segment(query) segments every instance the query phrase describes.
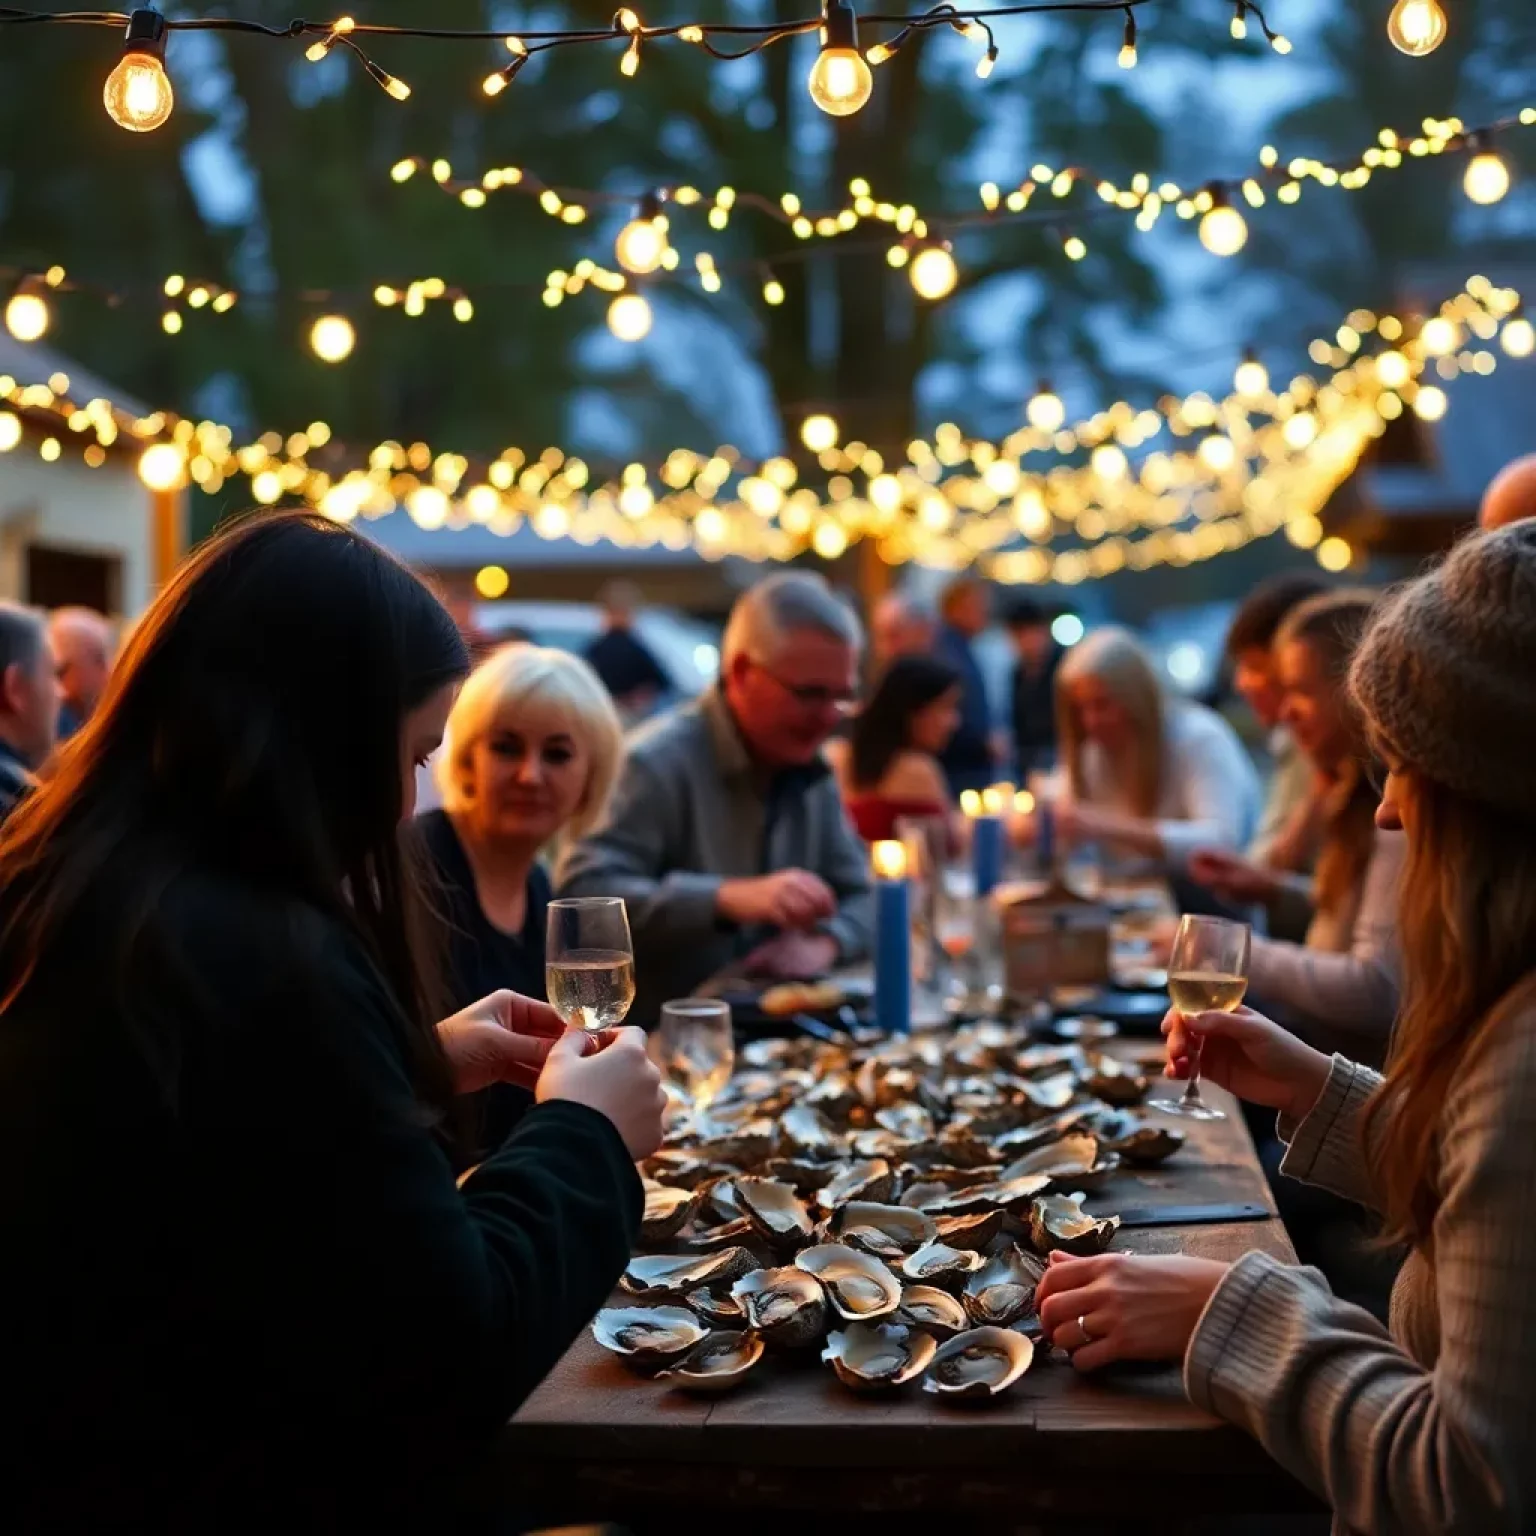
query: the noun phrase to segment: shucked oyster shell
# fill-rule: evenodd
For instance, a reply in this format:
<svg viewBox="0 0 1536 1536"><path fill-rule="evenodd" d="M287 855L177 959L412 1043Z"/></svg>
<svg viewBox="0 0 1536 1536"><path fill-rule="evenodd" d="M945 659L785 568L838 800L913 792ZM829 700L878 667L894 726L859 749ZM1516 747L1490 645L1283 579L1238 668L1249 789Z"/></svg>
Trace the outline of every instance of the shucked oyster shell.
<svg viewBox="0 0 1536 1536"><path fill-rule="evenodd" d="M973 1250L953 1248L941 1242L936 1241L925 1245L907 1257L896 1267L904 1279L915 1284L936 1286L944 1289L958 1290L972 1274L981 1269L986 1262L983 1255Z"/></svg>
<svg viewBox="0 0 1536 1536"><path fill-rule="evenodd" d="M1029 1215L1030 1240L1037 1253L1044 1255L1056 1249L1075 1256L1090 1256L1103 1251L1108 1247L1120 1225L1119 1216L1096 1218L1083 1211L1081 1194L1042 1196L1035 1201Z"/></svg>
<svg viewBox="0 0 1536 1536"><path fill-rule="evenodd" d="M743 1175L734 1180L736 1199L757 1232L772 1246L782 1252L788 1252L811 1241L814 1225L810 1213L789 1185L769 1179Z"/></svg>
<svg viewBox="0 0 1536 1536"><path fill-rule="evenodd" d="M902 1288L897 1278L879 1259L841 1244L825 1244L801 1251L795 1259L795 1266L817 1279L824 1288L837 1314L849 1321L874 1321L896 1311L901 1302Z"/></svg>
<svg viewBox="0 0 1536 1536"><path fill-rule="evenodd" d="M960 1302L947 1292L931 1286L909 1285L903 1291L901 1304L895 1316L933 1335L936 1339L943 1340L968 1329L972 1324Z"/></svg>
<svg viewBox="0 0 1536 1536"><path fill-rule="evenodd" d="M1044 1265L1026 1255L1015 1245L1009 1245L1003 1252L987 1261L966 1283L962 1300L969 1317L979 1325L1007 1327L1027 1314L1033 1306L1036 1285L1044 1273Z"/></svg>
<svg viewBox="0 0 1536 1536"><path fill-rule="evenodd" d="M1005 1214L1000 1208L987 1211L936 1217L937 1239L951 1247L985 1252L1002 1230Z"/></svg>
<svg viewBox="0 0 1536 1536"><path fill-rule="evenodd" d="M936 1238L936 1225L932 1217L908 1207L851 1201L834 1212L828 1223L829 1233L841 1242L881 1259L895 1262Z"/></svg>
<svg viewBox="0 0 1536 1536"><path fill-rule="evenodd" d="M1020 1157L1002 1172L1006 1180L1042 1174L1058 1183L1069 1182L1071 1188L1091 1188L1119 1166L1119 1154L1102 1149L1094 1135L1080 1132L1063 1136Z"/></svg>
<svg viewBox="0 0 1536 1536"><path fill-rule="evenodd" d="M1029 1339L1013 1330L987 1326L957 1335L938 1347L924 1384L924 1391L952 1400L992 1399L1007 1391L1027 1370L1034 1356L1034 1347Z"/></svg>
<svg viewBox="0 0 1536 1536"><path fill-rule="evenodd" d="M622 1288L636 1295L660 1297L680 1297L697 1287L736 1280L758 1267L759 1262L749 1251L739 1246L703 1255L670 1255L633 1257L620 1280Z"/></svg>
<svg viewBox="0 0 1536 1536"><path fill-rule="evenodd" d="M620 1307L601 1310L592 1321L591 1330L598 1343L621 1358L633 1369L650 1371L684 1356L704 1338L707 1332L692 1312L682 1307Z"/></svg>
<svg viewBox="0 0 1536 1536"><path fill-rule="evenodd" d="M827 1118L815 1109L801 1103L787 1109L778 1121L779 1137L784 1155L803 1157L812 1161L832 1161L845 1154L846 1138L836 1132Z"/></svg>
<svg viewBox="0 0 1536 1536"><path fill-rule="evenodd" d="M1145 1098L1149 1088L1149 1079L1134 1066L1106 1055L1094 1059L1090 1072L1082 1079L1082 1086L1089 1092L1106 1103L1116 1107L1123 1107L1139 1103Z"/></svg>
<svg viewBox="0 0 1536 1536"><path fill-rule="evenodd" d="M871 1393L894 1389L921 1375L935 1355L936 1343L930 1335L899 1323L883 1324L850 1323L846 1329L831 1333L822 1354L823 1361L830 1362L841 1383L856 1392Z"/></svg>
<svg viewBox="0 0 1536 1536"><path fill-rule="evenodd" d="M741 1302L731 1292L730 1283L701 1288L689 1292L685 1299L687 1304L702 1321L713 1329L744 1329L747 1324L746 1314Z"/></svg>
<svg viewBox="0 0 1536 1536"><path fill-rule="evenodd" d="M686 1224L699 1202L696 1192L647 1180L644 1186L644 1211L640 1233L641 1242L651 1246L668 1241Z"/></svg>
<svg viewBox="0 0 1536 1536"><path fill-rule="evenodd" d="M764 1355L764 1340L754 1332L718 1331L709 1334L675 1365L659 1373L658 1378L681 1390L697 1394L717 1394L732 1390L743 1383L758 1366Z"/></svg>
<svg viewBox="0 0 1536 1536"><path fill-rule="evenodd" d="M777 1349L794 1349L808 1345L824 1333L827 1319L826 1294L820 1284L812 1275L793 1267L753 1271L738 1282L730 1294L743 1305L750 1329L761 1335L765 1343Z"/></svg>
<svg viewBox="0 0 1536 1536"><path fill-rule="evenodd" d="M1185 1139L1183 1132L1121 1112L1111 1112L1100 1116L1094 1128L1101 1144L1119 1155L1125 1163L1140 1167L1155 1166L1167 1160L1183 1146Z"/></svg>
<svg viewBox="0 0 1536 1536"><path fill-rule="evenodd" d="M819 1189L818 1202L823 1210L830 1212L852 1201L879 1203L888 1199L895 1186L895 1175L888 1161L882 1158L858 1161L844 1166Z"/></svg>

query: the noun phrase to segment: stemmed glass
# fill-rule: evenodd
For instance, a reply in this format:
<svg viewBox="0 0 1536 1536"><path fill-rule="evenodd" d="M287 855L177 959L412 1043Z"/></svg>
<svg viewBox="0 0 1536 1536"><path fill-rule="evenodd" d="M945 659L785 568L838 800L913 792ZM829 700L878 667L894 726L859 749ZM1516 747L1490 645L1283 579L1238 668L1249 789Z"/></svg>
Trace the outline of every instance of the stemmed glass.
<svg viewBox="0 0 1536 1536"><path fill-rule="evenodd" d="M662 1074L664 1091L679 1110L690 1109L696 1124L729 1082L735 1058L730 1007L724 1000L689 998L663 1004L658 1024L648 1037L647 1052Z"/></svg>
<svg viewBox="0 0 1536 1536"><path fill-rule="evenodd" d="M1231 1012L1239 1006L1246 991L1250 954L1250 925L1221 918L1186 914L1181 919L1169 960L1168 990L1174 1007L1185 1016L1211 1011ZM1199 1091L1199 1049L1194 1050L1191 1075L1184 1095L1176 1102L1162 1102L1156 1106L1164 1112L1202 1120L1225 1119L1224 1112L1205 1103Z"/></svg>
<svg viewBox="0 0 1536 1536"><path fill-rule="evenodd" d="M595 1033L617 1026L627 1015L636 994L633 949L625 904L621 898L563 898L548 904L546 955L546 989L549 1002L566 1025Z"/></svg>

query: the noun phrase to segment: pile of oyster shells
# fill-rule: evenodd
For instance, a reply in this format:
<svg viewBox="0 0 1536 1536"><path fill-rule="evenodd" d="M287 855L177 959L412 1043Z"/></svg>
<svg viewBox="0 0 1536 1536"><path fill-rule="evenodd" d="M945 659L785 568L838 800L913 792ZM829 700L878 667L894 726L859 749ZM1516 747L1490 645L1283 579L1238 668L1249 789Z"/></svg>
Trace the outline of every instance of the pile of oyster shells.
<svg viewBox="0 0 1536 1536"><path fill-rule="evenodd" d="M1137 1068L1082 1045L1034 1045L1019 1027L986 1022L939 1035L892 1039L870 1047L805 1040L763 1040L744 1047L737 1074L703 1121L675 1131L642 1169L646 1194L641 1254L631 1261L620 1284L642 1304L607 1308L593 1322L594 1337L634 1369L691 1392L725 1392L754 1376L768 1356L808 1357L817 1346L842 1383L858 1393L890 1390L916 1379L939 1398L988 1400L1006 1392L1030 1367L1039 1330L1033 1297L1050 1251L1094 1255L1113 1242L1120 1218L1085 1213L1083 1197L1116 1168L1156 1166L1180 1149L1182 1133L1132 1113L1149 1086Z"/></svg>

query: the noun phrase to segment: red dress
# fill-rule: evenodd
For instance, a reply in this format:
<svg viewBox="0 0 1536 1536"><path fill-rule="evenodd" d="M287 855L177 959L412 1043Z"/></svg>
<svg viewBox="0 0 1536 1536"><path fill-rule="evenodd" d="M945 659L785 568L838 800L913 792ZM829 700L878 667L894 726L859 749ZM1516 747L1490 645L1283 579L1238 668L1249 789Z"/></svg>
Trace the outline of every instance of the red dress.
<svg viewBox="0 0 1536 1536"><path fill-rule="evenodd" d="M899 819L943 816L947 808L941 803L933 800L890 798L874 794L857 794L845 799L845 807L853 825L863 839L870 843L898 838L897 823Z"/></svg>

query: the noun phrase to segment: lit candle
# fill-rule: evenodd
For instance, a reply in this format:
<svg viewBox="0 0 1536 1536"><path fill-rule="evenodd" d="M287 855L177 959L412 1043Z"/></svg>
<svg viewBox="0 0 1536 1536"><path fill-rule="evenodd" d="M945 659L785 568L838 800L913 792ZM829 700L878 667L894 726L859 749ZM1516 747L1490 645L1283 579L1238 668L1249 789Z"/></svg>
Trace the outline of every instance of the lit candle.
<svg viewBox="0 0 1536 1536"><path fill-rule="evenodd" d="M994 785L979 794L971 790L962 795L962 809L971 822L973 870L976 896L987 897L995 888L1001 879L1004 844L1003 816L1012 798L1012 786Z"/></svg>
<svg viewBox="0 0 1536 1536"><path fill-rule="evenodd" d="M875 1021L878 1028L889 1034L906 1034L910 1031L912 976L910 881L907 877L907 854L904 844L890 839L872 844L872 866L875 879L876 915L875 940Z"/></svg>

